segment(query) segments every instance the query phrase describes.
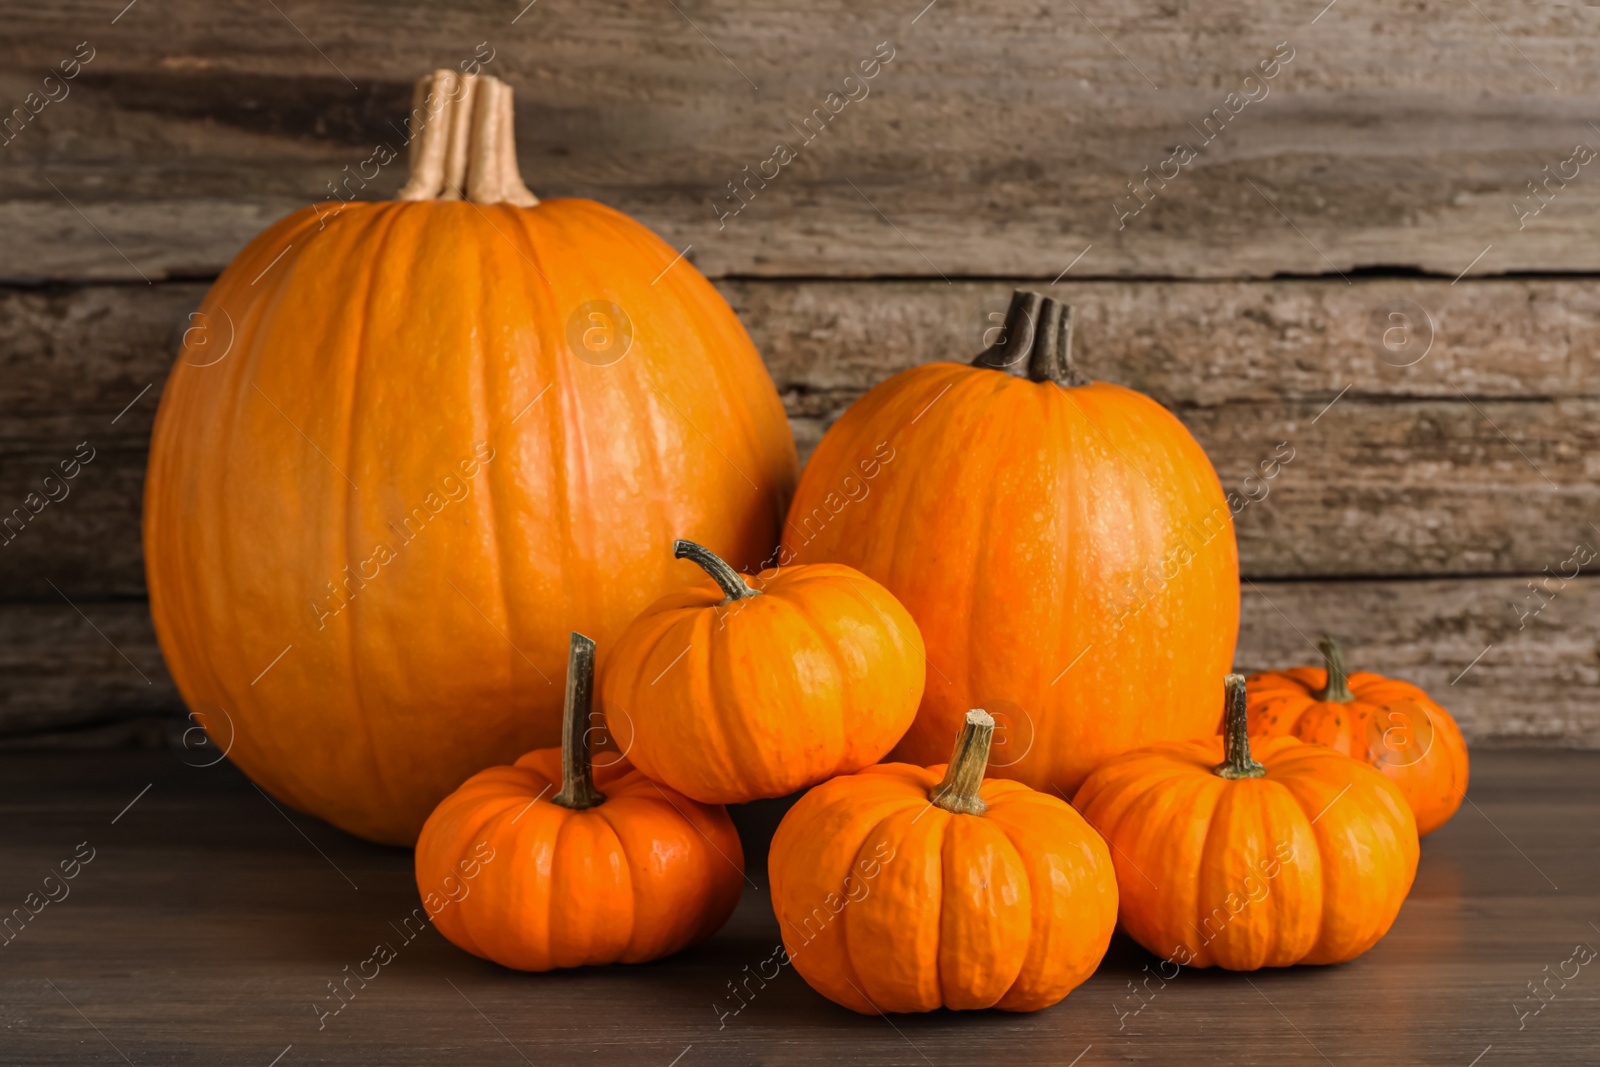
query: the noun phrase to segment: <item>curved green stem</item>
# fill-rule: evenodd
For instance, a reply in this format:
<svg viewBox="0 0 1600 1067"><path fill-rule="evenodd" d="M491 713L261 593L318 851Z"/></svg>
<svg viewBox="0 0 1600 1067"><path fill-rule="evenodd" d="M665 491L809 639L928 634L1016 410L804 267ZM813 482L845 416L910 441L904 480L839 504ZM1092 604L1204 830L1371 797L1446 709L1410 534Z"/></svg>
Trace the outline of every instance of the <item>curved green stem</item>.
<svg viewBox="0 0 1600 1067"><path fill-rule="evenodd" d="M1319 643L1319 647L1324 657L1327 673L1325 688L1315 694L1318 700L1325 702L1351 703L1355 698L1347 683L1348 674L1341 647L1332 635L1325 635Z"/></svg>
<svg viewBox="0 0 1600 1067"><path fill-rule="evenodd" d="M551 802L570 809L582 810L602 804L607 799L594 784L588 734L591 709L595 652L594 641L574 631L570 638L562 733L562 788L551 798Z"/></svg>
<svg viewBox="0 0 1600 1067"><path fill-rule="evenodd" d="M1226 705L1224 723L1224 761L1213 769L1215 774L1228 779L1253 778L1263 777L1266 773L1264 766L1253 759L1250 752L1245 676L1237 674L1228 674L1225 679Z"/></svg>
<svg viewBox="0 0 1600 1067"><path fill-rule="evenodd" d="M929 792L930 803L953 813L982 815L988 808L979 794L986 770L994 727L994 719L982 708L968 711L943 780Z"/></svg>
<svg viewBox="0 0 1600 1067"><path fill-rule="evenodd" d="M761 595L759 591L750 587L736 570L710 550L692 541L680 539L674 542L674 557L680 559L687 558L699 566L715 581L725 594L724 603Z"/></svg>

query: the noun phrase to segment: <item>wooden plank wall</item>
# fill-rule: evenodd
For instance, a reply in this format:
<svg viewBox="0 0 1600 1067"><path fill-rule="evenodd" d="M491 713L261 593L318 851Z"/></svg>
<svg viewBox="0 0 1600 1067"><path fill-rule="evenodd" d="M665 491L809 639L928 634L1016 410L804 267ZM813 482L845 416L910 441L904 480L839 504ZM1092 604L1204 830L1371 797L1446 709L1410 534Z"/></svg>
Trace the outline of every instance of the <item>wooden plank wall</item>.
<svg viewBox="0 0 1600 1067"><path fill-rule="evenodd" d="M268 222L329 192L397 134L416 74L476 57L517 89L522 171L541 196L590 195L641 218L719 284L765 355L805 454L852 399L891 373L924 360L967 357L1014 285L1045 288L1079 306L1078 359L1092 375L1149 392L1191 426L1231 488L1287 442L1295 457L1237 519L1245 584L1241 667L1306 661L1321 630L1346 637L1354 661L1432 686L1472 738L1600 745L1600 585L1590 571L1529 588L1585 545L1600 546L1600 162L1600 83L1585 48L1600 29L1600 7L1422 2L1397 8L1361 0L1163 4L1142 0L770 4L736 0L417 4L114 2L0 6L0 114L46 89L61 97L4 132L0 152L0 512L10 512L60 461L87 458L69 488L0 548L0 739L6 744L114 744L177 708L146 614L137 520L150 421L187 315L229 257ZM356 191L363 200L391 195L403 178L395 162ZM746 181L782 141L795 153L774 179ZM77 60L75 78L45 84L48 73ZM877 61L875 77L844 83L863 61Z"/></svg>

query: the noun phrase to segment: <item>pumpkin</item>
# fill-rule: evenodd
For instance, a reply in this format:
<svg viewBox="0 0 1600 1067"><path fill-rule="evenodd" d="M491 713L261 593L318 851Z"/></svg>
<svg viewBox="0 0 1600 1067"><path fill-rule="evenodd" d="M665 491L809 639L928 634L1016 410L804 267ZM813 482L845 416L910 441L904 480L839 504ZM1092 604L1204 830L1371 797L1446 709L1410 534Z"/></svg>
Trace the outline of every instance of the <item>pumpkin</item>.
<svg viewBox="0 0 1600 1067"><path fill-rule="evenodd" d="M561 673L570 629L591 633L603 651L639 610L678 583L665 550L684 531L737 561L768 558L797 472L793 441L774 385L736 317L707 281L639 223L587 199L536 201L517 177L508 88L493 78L439 72L419 86L412 178L397 202L332 202L306 207L269 228L239 254L206 295L168 379L154 430L145 495L144 542L152 615L166 662L185 701L231 759L273 796L368 839L410 845L433 806L472 772L560 739Z"/></svg>
<svg viewBox="0 0 1600 1067"><path fill-rule="evenodd" d="M1460 807L1468 783L1469 765L1466 743L1452 716L1415 685L1368 672L1348 673L1340 645L1331 635L1320 642L1325 668L1300 667L1252 675L1248 680L1250 733L1254 737L1290 736L1329 747L1375 766L1397 785L1415 815L1420 836L1440 828Z"/></svg>
<svg viewBox="0 0 1600 1067"><path fill-rule="evenodd" d="M1181 423L1155 401L1118 385L1087 381L1071 365L1072 308L1035 293L1016 293L1000 341L968 365L940 362L905 370L867 393L830 428L806 467L789 514L778 563L832 561L849 564L883 584L915 617L926 642L929 678L919 715L892 757L915 763L934 762L967 708L981 705L999 720L1004 746L992 773L1068 794L1106 757L1152 741L1190 737L1214 731L1223 711L1217 699L1196 699L1230 664L1238 628L1239 578L1231 510L1206 455Z"/></svg>
<svg viewBox="0 0 1600 1067"><path fill-rule="evenodd" d="M481 770L446 798L424 823L415 851L415 873L424 905L441 935L465 950L508 967L532 971L617 962L642 962L674 953L710 935L728 919L739 898L744 878L741 842L725 809L697 803L649 779L620 757L595 768L589 749L594 642L573 633L565 693L566 709L561 747L531 751L511 765Z"/></svg>
<svg viewBox="0 0 1600 1067"><path fill-rule="evenodd" d="M614 643L602 680L602 702L608 728L624 752L646 774L703 803L731 803L784 795L874 763L894 746L915 716L924 685L924 650L916 622L885 589L848 566L824 564L768 570L748 580L703 545L680 539L674 556L691 560L705 572L700 581L662 597L637 617Z"/></svg>
<svg viewBox="0 0 1600 1067"><path fill-rule="evenodd" d="M1033 1011L1058 1002L1093 972L1106 952L1117 914L1117 885L1105 843L1068 804L1015 782L984 778L996 721L986 710L968 711L949 764L925 768L892 762L833 779L807 792L783 818L772 840L768 861L772 899L788 961L816 992L860 1013L929 1011L937 1008Z"/></svg>
<svg viewBox="0 0 1600 1067"><path fill-rule="evenodd" d="M1122 904L1120 926L1144 948L1179 965L1239 970L1348 961L1366 951L1390 929L1413 882L1419 854L1415 820L1398 788L1376 769L1322 746L1280 736L1250 743L1245 679L1236 673L1226 678L1227 710L1224 735L1151 746L1112 758L1085 781L1072 803L1111 845Z"/></svg>

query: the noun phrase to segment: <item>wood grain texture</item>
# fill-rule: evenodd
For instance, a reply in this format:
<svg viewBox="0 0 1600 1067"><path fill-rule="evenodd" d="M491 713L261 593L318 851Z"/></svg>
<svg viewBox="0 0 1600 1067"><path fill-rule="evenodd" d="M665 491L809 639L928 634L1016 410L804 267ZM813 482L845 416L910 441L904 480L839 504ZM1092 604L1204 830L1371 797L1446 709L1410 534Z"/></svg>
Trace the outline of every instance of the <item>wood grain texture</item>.
<svg viewBox="0 0 1600 1067"><path fill-rule="evenodd" d="M711 274L1054 277L1089 244L1079 274L1151 277L1262 277L1401 265L1439 274L1593 270L1600 266L1600 179L1571 160L1577 142L1599 143L1600 77L1585 47L1600 26L1594 5L1466 5L1429 0L1397 7L1246 2L1172 6L1112 0L1077 6L1028 3L857 5L838 0L800 6L709 0L668 6L649 0L544 0L532 9L484 0L460 4L177 2L137 5L112 22L99 3L0 4L6 30L0 104L17 107L83 39L96 51L61 101L43 106L0 154L0 225L9 237L0 277L153 279L213 273L270 220L328 193L385 143L397 149L412 82L422 71L494 52L487 68L517 89L522 171L540 196L590 195L639 217ZM1572 176L1551 186L1538 216L1521 220L1514 207L1550 166ZM367 166L361 197L390 196L402 183L399 164ZM894 56L860 89L843 82L883 42ZM1198 152L1167 184L1158 175L1180 141ZM1263 88L1245 84L1248 71L1292 52ZM751 180L782 141L796 157Z"/></svg>
<svg viewBox="0 0 1600 1067"><path fill-rule="evenodd" d="M1590 573L1564 583L1554 580L1533 593L1526 579L1500 578L1437 580L1246 582L1236 668L1247 672L1321 662L1314 643L1325 632L1340 638L1352 668L1394 675L1421 685L1456 717L1469 740L1530 742L1600 747L1600 706L1593 697L1600 680L1600 579ZM63 603L0 604L0 672L8 681L0 691L0 739L31 745L50 731L103 730L116 723L128 735L148 736L152 716L183 716L176 691L163 666L145 604L137 601Z"/></svg>
<svg viewBox="0 0 1600 1067"><path fill-rule="evenodd" d="M0 900L14 908L82 844L93 850L61 901L44 906L5 947L0 983L7 1060L45 1067L119 1062L260 1067L297 1064L577 1063L606 1065L855 1063L984 1067L997 1063L1248 1065L1462 1066L1503 1064L1592 1065L1600 984L1585 966L1533 1015L1528 985L1563 967L1576 943L1597 944L1592 918L1600 909L1600 754L1511 751L1475 753L1469 805L1423 845L1417 878L1392 930L1371 952L1347 965L1234 974L1187 969L1161 984L1154 958L1119 936L1095 975L1054 1008L1027 1015L972 1011L883 1018L857 1016L816 996L789 967L760 971L780 938L759 864L731 922L704 944L659 963L529 975L505 970L461 952L428 927L408 937L398 927L419 906L408 851L370 845L271 804L226 764L204 770L155 754L7 755L0 763L0 805L9 826L0 849ZM313 1005L337 1006L327 984L355 973L381 943L396 955L367 982L351 978L340 1013L320 1018ZM748 853L759 857L771 819L734 810Z"/></svg>
<svg viewBox="0 0 1600 1067"><path fill-rule="evenodd" d="M1588 281L1442 282L1378 280L1358 282L1184 283L1061 282L1048 290L1079 308L1074 345L1077 362L1092 376L1144 391L1176 411L1206 449L1226 489L1259 498L1236 516L1242 568L1249 577L1531 573L1564 559L1579 540L1600 546L1600 444L1594 428L1600 385L1600 286ZM803 456L859 393L892 373L931 359L969 359L1003 310L1011 287L1005 283L819 282L792 285L734 280L722 287L752 330L785 397ZM1287 442L1295 458L1263 487L1259 470Z"/></svg>
<svg viewBox="0 0 1600 1067"><path fill-rule="evenodd" d="M1070 276L1053 285L1019 280L945 282L905 281L724 281L719 287L756 337L776 381L811 394L837 390L846 400L890 374L931 359L968 359L985 346L984 333L998 324L1014 286L1037 289L1075 305L1074 357L1092 376L1143 390L1171 407L1210 407L1229 402L1328 402L1349 385L1348 399L1498 399L1526 401L1600 398L1600 283L1590 279L1439 282L1419 279L1289 280L1262 282L1079 281Z"/></svg>
<svg viewBox="0 0 1600 1067"><path fill-rule="evenodd" d="M1343 643L1350 668L1402 678L1420 685L1456 717L1470 739L1516 739L1600 747L1600 705L1594 698L1600 679L1600 630L1590 630L1600 615L1600 579L1591 572L1566 582L1555 580L1533 592L1527 579L1468 579L1404 581L1246 582L1236 667L1246 672L1322 662L1314 644L1323 633L1332 633ZM1568 557L1552 560L1552 571Z"/></svg>
<svg viewBox="0 0 1600 1067"><path fill-rule="evenodd" d="M1582 541L1600 543L1600 371L1600 283L1589 281L1364 281L1351 287L1335 280L1210 283L1061 282L1050 290L1079 306L1076 358L1091 375L1145 391L1176 411L1206 448L1226 487L1253 501L1237 515L1242 565L1250 578L1539 573ZM13 518L0 540L0 585L9 599L55 597L51 582L71 597L141 596L144 590L139 525L145 450L161 386L203 284L0 290L0 518ZM805 456L828 424L869 387L900 370L931 359L970 358L1014 283L738 281L720 284L763 351ZM85 443L96 452L60 501L44 504L43 479ZM1381 343L1392 307L1415 319L1413 332ZM1286 443L1294 456L1270 482L1259 476ZM32 492L39 514L16 513Z"/></svg>
<svg viewBox="0 0 1600 1067"><path fill-rule="evenodd" d="M180 699L162 661L145 601L71 602L59 597L52 603L0 605L0 674L6 681L0 692L0 738L31 737L69 732L118 742L150 735L151 719L184 715Z"/></svg>
<svg viewBox="0 0 1600 1067"><path fill-rule="evenodd" d="M143 597L144 587L140 529L142 490L151 428L161 388L204 285L141 285L36 290L0 289L0 432L0 586L6 599L57 599L59 589L71 597ZM86 455L93 457L69 480L60 465Z"/></svg>

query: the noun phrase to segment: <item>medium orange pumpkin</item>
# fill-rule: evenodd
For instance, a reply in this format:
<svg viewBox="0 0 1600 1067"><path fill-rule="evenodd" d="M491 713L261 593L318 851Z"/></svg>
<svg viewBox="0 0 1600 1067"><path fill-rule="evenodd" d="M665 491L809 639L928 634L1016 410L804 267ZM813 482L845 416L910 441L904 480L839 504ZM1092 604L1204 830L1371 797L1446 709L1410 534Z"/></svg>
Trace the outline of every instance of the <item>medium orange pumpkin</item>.
<svg viewBox="0 0 1600 1067"><path fill-rule="evenodd" d="M697 564L710 577L663 597L644 611L615 642L602 679L602 702L607 724L623 752L647 775L705 803L731 803L784 795L876 762L898 741L916 713L924 682L924 651L917 624L882 586L847 566L824 564L770 570L748 580L703 546L680 539L674 553Z"/></svg>
<svg viewBox="0 0 1600 1067"><path fill-rule="evenodd" d="M640 609L677 584L666 547L685 531L740 562L769 556L797 468L783 405L739 321L707 281L644 227L611 209L580 198L535 202L516 174L508 88L491 77L459 78L444 70L420 84L412 179L398 202L314 204L273 225L240 253L206 296L163 393L146 480L144 542L152 614L167 664L186 702L233 761L274 796L367 838L409 845L434 804L474 771L558 739L567 632L581 628L606 647Z"/></svg>
<svg viewBox="0 0 1600 1067"><path fill-rule="evenodd" d="M1117 886L1106 844L1068 804L1011 781L984 779L995 721L982 709L968 712L949 765L926 768L884 763L812 788L785 816L773 838L769 859L772 899L788 960L815 990L837 1003L861 1013L930 1011L937 1008L1033 1011L1058 1002L1092 973L1106 952L1117 915Z"/></svg>
<svg viewBox="0 0 1600 1067"><path fill-rule="evenodd" d="M1459 808L1468 785L1469 763L1465 740L1451 715L1415 685L1366 672L1348 673L1340 646L1332 636L1325 636L1321 643L1325 668L1300 667L1252 675L1248 681L1251 737L1293 736L1303 741L1324 745L1376 767L1398 786L1416 817L1419 834L1426 835L1441 827Z"/></svg>
<svg viewBox="0 0 1600 1067"><path fill-rule="evenodd" d="M594 643L573 633L568 673L562 747L529 752L513 764L480 771L444 800L424 824L415 852L416 879L424 904L442 935L463 949L511 968L534 971L591 964L646 961L671 954L710 935L728 920L743 886L743 855L737 833L724 808L701 805L649 779L618 757L597 769L590 764L589 739Z"/></svg>
<svg viewBox="0 0 1600 1067"><path fill-rule="evenodd" d="M1223 710L1215 698L1197 699L1230 665L1240 616L1237 554L1230 509L1207 457L1181 423L1155 401L1121 386L1085 380L1070 365L1071 308L1034 293L1015 294L1001 341L972 364L933 363L902 372L865 394L827 433L804 471L785 528L779 563L833 561L852 565L890 589L918 622L927 645L928 682L919 716L893 755L916 764L934 762L968 707L983 706L1001 722L1006 749L992 772L1039 788L1071 791L1106 757L1152 741L1213 732Z"/></svg>
<svg viewBox="0 0 1600 1067"><path fill-rule="evenodd" d="M1372 767L1324 747L1278 737L1250 745L1244 676L1227 676L1228 709L1224 735L1153 746L1114 757L1087 778L1072 803L1111 845L1122 904L1119 925L1147 950L1181 965L1239 970L1347 961L1366 951L1389 930L1413 882L1419 853L1415 819L1397 787Z"/></svg>

